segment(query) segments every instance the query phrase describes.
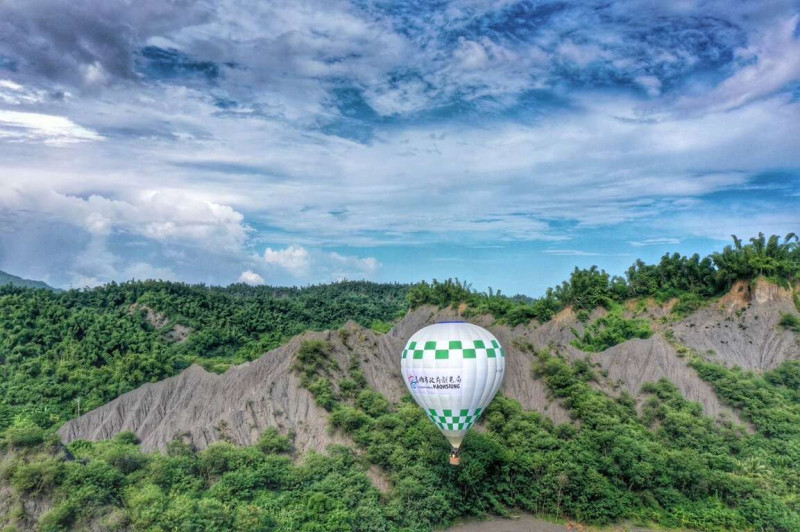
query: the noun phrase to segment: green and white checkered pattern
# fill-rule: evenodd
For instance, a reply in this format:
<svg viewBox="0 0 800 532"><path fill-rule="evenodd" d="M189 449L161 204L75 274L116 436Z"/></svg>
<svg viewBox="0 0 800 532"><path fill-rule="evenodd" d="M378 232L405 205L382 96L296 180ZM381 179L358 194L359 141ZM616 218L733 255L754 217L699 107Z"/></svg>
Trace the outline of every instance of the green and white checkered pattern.
<svg viewBox="0 0 800 532"><path fill-rule="evenodd" d="M470 410L465 409L458 411L458 415L453 415L453 411L449 410L445 410L438 412L433 409L429 409L426 413L431 420L442 430L467 430L476 422L479 417L482 410L480 407L470 413Z"/></svg>
<svg viewBox="0 0 800 532"><path fill-rule="evenodd" d="M402 358L425 359L429 358L442 359L448 359L452 356L460 355L464 359L474 359L483 351L488 358L504 357L505 354L503 349L496 340L491 340L491 344L487 346L484 340L465 341L451 340L446 342L428 341L424 342L424 344L413 341L409 343L402 353Z"/></svg>

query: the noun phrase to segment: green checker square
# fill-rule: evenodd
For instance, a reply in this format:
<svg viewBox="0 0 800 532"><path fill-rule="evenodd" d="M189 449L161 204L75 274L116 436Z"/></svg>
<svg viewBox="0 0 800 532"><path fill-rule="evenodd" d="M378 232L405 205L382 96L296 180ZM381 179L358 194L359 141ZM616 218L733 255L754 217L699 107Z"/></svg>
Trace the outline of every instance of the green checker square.
<svg viewBox="0 0 800 532"><path fill-rule="evenodd" d="M443 415L446 416L452 416L452 411L448 409L444 409L446 410L443 410Z"/></svg>
<svg viewBox="0 0 800 532"><path fill-rule="evenodd" d="M492 340L491 343L494 348L498 348L500 347L497 341L496 340Z"/></svg>
<svg viewBox="0 0 800 532"><path fill-rule="evenodd" d="M466 359L475 359L476 357L476 350L474 349L463 349L462 354L463 358Z"/></svg>
<svg viewBox="0 0 800 532"><path fill-rule="evenodd" d="M475 411L474 415L476 419L480 414L482 410L482 408L477 408Z"/></svg>
<svg viewBox="0 0 800 532"><path fill-rule="evenodd" d="M460 341L450 341L449 344L449 349L462 349L462 342Z"/></svg>
<svg viewBox="0 0 800 532"><path fill-rule="evenodd" d="M465 417L465 422L471 424L472 422L473 416L469 416L469 415Z"/></svg>
<svg viewBox="0 0 800 532"><path fill-rule="evenodd" d="M422 359L424 354L424 351L422 350L414 350L413 354L413 358L416 359Z"/></svg>
<svg viewBox="0 0 800 532"><path fill-rule="evenodd" d="M454 430L453 425L452 423L448 423L447 426L449 430Z"/></svg>
<svg viewBox="0 0 800 532"><path fill-rule="evenodd" d="M429 409L429 413L434 416L436 415L436 411L433 409Z"/></svg>
<svg viewBox="0 0 800 532"><path fill-rule="evenodd" d="M503 348L500 348L499 351L501 357L505 357L505 353Z"/></svg>
<svg viewBox="0 0 800 532"><path fill-rule="evenodd" d="M407 353L408 351L407 350L403 350L402 354L402 358L404 359L407 357Z"/></svg>
<svg viewBox="0 0 800 532"><path fill-rule="evenodd" d="M438 418L441 423L445 423L447 422L447 418L444 416L439 416Z"/></svg>
<svg viewBox="0 0 800 532"><path fill-rule="evenodd" d="M435 350L436 348L436 341L427 341L425 344L424 349L429 350Z"/></svg>
<svg viewBox="0 0 800 532"><path fill-rule="evenodd" d="M460 421L460 416L454 416L452 421L454 422L452 423L459 423Z"/></svg>
<svg viewBox="0 0 800 532"><path fill-rule="evenodd" d="M490 348L486 350L488 359L489 358L496 358L495 349Z"/></svg>
<svg viewBox="0 0 800 532"><path fill-rule="evenodd" d="M410 342L407 348L407 349L412 350L416 348L417 341L413 341L411 342Z"/></svg>
<svg viewBox="0 0 800 532"><path fill-rule="evenodd" d="M443 349L445 350L436 350L435 354L435 358L438 359L448 359L449 357L449 350Z"/></svg>
<svg viewBox="0 0 800 532"><path fill-rule="evenodd" d="M474 342L474 346L476 349L481 348L479 349L484 349L485 347L484 341L482 340L475 340Z"/></svg>
<svg viewBox="0 0 800 532"><path fill-rule="evenodd" d="M459 416L468 416L469 414L469 410L467 409L462 409L460 412Z"/></svg>

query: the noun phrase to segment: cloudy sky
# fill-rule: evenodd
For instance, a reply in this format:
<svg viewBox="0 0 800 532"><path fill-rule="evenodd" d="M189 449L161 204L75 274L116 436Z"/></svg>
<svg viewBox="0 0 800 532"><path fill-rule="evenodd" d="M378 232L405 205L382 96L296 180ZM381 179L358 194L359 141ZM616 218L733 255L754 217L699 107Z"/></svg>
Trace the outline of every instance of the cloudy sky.
<svg viewBox="0 0 800 532"><path fill-rule="evenodd" d="M92 286L111 280L157 278L209 283L304 284L344 278L402 281L459 276L475 286L536 295L564 278L573 267L595 264L619 274L637 257L654 260L667 251L707 253L726 244L730 234L783 233L800 229L800 10L796 1L466 1L456 2L193 0L7 0L0 2L0 270L66 287Z"/></svg>

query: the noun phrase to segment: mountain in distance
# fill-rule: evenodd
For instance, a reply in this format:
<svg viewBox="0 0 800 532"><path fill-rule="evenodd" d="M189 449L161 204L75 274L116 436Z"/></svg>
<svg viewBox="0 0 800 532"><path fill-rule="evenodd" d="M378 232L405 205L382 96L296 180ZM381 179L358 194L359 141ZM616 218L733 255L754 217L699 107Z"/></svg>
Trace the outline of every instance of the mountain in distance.
<svg viewBox="0 0 800 532"><path fill-rule="evenodd" d="M9 285L27 288L33 288L54 290L58 290L41 281L27 279L20 277L1 271L0 272L0 286Z"/></svg>

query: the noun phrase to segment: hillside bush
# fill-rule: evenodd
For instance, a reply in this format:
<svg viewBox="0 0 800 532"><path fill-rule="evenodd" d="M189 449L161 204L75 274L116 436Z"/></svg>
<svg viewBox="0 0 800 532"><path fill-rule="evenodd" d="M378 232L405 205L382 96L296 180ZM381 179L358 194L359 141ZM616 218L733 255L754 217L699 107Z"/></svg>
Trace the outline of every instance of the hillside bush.
<svg viewBox="0 0 800 532"><path fill-rule="evenodd" d="M613 346L634 338L646 339L653 335L649 321L644 319L627 319L621 316L619 312L613 312L596 320L587 326L583 335L576 334L577 338L571 343L576 347L584 351L593 352L601 352Z"/></svg>

